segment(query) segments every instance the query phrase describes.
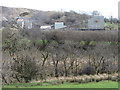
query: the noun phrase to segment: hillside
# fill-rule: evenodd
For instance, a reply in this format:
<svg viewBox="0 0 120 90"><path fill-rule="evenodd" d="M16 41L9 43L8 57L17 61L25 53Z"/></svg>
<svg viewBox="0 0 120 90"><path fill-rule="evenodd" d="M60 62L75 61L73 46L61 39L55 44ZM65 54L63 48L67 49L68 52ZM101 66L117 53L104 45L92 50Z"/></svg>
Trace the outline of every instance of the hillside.
<svg viewBox="0 0 120 90"><path fill-rule="evenodd" d="M85 14L79 14L73 11L68 12L64 12L50 11L42 11L30 9L22 8L17 8L3 7L1 6L0 8L2 9L2 13L0 13L0 15L2 18L2 26L5 27L11 24L15 23L17 17L22 14L27 12L30 15L27 15L33 23L33 24L36 28L40 26L41 25L50 25L54 23L56 21L62 21L69 27L74 27L72 28L76 27L74 28L78 27L77 28L81 27L82 28L86 27L86 25L87 21L90 16Z"/></svg>
<svg viewBox="0 0 120 90"><path fill-rule="evenodd" d="M21 16L29 18L32 23L34 29L36 29L40 28L41 25L53 25L55 21L60 21L64 22L65 25L69 28L87 28L87 26L88 20L91 16L87 14L83 14L77 13L76 12L71 10L70 12L50 11L43 11L31 9L21 8L13 8L0 6L0 7L2 11L1 13L0 11L0 17L2 17L2 19L0 19L2 23L2 27L9 27L7 26L11 27L16 25L16 20L18 16L23 15ZM112 18L112 24L108 24L111 23L111 19L104 18L105 24L105 29L108 30L117 30L118 28L118 24L120 21L115 18Z"/></svg>

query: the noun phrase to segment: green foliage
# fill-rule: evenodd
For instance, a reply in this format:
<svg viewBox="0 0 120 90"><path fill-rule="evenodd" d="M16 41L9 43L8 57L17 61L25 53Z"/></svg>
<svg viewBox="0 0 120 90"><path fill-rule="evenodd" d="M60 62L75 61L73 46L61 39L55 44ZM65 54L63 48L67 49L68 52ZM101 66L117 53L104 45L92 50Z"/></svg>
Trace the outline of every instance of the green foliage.
<svg viewBox="0 0 120 90"><path fill-rule="evenodd" d="M36 39L35 44L39 46L40 45L45 43L45 44L49 41L45 40L44 39L44 43L43 40L37 40Z"/></svg>
<svg viewBox="0 0 120 90"><path fill-rule="evenodd" d="M111 29L112 30L118 30L118 25L119 24L113 23L112 24L107 22L107 23L104 24L104 25L106 29L107 30Z"/></svg>
<svg viewBox="0 0 120 90"><path fill-rule="evenodd" d="M87 43L85 41L81 41L80 43L81 45L85 45Z"/></svg>
<svg viewBox="0 0 120 90"><path fill-rule="evenodd" d="M92 41L88 44L91 45L95 45L95 43L96 42Z"/></svg>

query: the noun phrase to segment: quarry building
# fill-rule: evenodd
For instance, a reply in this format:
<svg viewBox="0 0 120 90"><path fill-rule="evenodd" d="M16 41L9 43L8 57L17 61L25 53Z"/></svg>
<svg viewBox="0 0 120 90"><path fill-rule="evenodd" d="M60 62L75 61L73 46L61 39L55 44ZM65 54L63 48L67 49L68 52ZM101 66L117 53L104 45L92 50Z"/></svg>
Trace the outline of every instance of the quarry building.
<svg viewBox="0 0 120 90"><path fill-rule="evenodd" d="M87 28L83 28L85 29L88 30L86 29L91 30L98 30L96 29L101 30L105 29L104 28L104 16L92 16L87 20L89 21L85 23L87 23ZM23 28L28 29L32 29L33 28L33 24L30 18L28 17L24 17L20 16L16 19L17 21L17 25L23 29ZM41 30L48 30L55 29L55 30L67 28L66 24L65 26L64 23L65 22L61 22L57 21L59 22L54 22L54 24L52 25L42 25L38 28ZM82 30L82 28L79 28L79 30Z"/></svg>

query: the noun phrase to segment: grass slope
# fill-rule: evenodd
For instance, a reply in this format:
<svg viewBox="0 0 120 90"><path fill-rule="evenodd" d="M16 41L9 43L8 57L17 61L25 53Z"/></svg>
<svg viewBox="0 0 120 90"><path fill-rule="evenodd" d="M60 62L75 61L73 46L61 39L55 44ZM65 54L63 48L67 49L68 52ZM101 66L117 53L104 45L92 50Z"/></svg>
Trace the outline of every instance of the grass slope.
<svg viewBox="0 0 120 90"><path fill-rule="evenodd" d="M15 87L20 88L118 88L118 82L110 81L100 81L102 82L97 82L85 83L81 84L77 83L72 83L64 82L64 84L54 85L53 85L49 83L43 83L43 86L40 86L40 83L30 83L22 84L24 83L19 84L15 84L7 85L3 86L3 88L17 88Z"/></svg>

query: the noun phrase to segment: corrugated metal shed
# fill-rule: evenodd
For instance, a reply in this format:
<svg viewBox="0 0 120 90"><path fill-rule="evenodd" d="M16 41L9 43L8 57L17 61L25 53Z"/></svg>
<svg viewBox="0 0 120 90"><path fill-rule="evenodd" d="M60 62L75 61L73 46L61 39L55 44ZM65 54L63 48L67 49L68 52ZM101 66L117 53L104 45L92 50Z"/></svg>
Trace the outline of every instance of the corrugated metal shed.
<svg viewBox="0 0 120 90"><path fill-rule="evenodd" d="M54 29L58 29L65 28L66 27L63 22L55 22L54 27L56 28Z"/></svg>

